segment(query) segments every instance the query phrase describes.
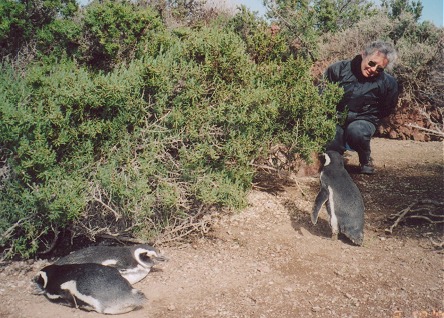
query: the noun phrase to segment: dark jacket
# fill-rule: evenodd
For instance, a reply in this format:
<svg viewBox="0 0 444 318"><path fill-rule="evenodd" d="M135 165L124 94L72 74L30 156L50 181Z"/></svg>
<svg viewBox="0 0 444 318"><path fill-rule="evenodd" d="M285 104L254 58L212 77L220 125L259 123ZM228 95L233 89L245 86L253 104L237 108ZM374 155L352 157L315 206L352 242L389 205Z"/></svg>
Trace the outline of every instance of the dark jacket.
<svg viewBox="0 0 444 318"><path fill-rule="evenodd" d="M325 72L325 76L328 81L339 84L344 90L344 94L341 100L337 106L337 111L342 113L347 110L349 113L347 118L349 122L353 120L361 119L369 121L376 125L379 125L381 119L387 116L394 111L398 100L398 85L395 78L383 71L375 77L367 78L362 75L360 66L363 58L359 55L351 60L337 62L329 66Z"/></svg>

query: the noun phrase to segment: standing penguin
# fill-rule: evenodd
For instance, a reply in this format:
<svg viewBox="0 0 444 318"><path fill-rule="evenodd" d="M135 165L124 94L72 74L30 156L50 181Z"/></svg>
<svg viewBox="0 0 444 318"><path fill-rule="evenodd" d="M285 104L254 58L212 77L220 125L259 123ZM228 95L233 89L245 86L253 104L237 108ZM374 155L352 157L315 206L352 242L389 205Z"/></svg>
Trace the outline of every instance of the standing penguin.
<svg viewBox="0 0 444 318"><path fill-rule="evenodd" d="M141 280L148 275L151 269L157 262L167 260L164 256L159 253L156 249L149 245L143 244L131 246L91 246L81 250L75 251L68 255L57 260L54 264L59 265L70 264L93 263L101 264L107 266L113 267L119 270L120 274L132 284L133 284Z"/></svg>
<svg viewBox="0 0 444 318"><path fill-rule="evenodd" d="M50 265L43 268L34 279L38 294L44 294L49 300L70 306L90 311L95 311L105 314L119 314L128 312L140 307L146 299L143 293L136 289L133 289L127 280L122 277L117 269L98 264L89 263L85 264Z"/></svg>
<svg viewBox="0 0 444 318"><path fill-rule="evenodd" d="M332 238L337 240L338 232L342 233L348 237L352 242L358 245L362 245L364 236L363 232L364 226L364 205L361 193L345 169L342 155L335 151L328 151L324 154L325 158L325 163L321 172L320 177L321 188L315 200L311 218L313 224L317 224L318 214L323 204L327 202L326 206L330 219L330 224L332 231Z"/></svg>

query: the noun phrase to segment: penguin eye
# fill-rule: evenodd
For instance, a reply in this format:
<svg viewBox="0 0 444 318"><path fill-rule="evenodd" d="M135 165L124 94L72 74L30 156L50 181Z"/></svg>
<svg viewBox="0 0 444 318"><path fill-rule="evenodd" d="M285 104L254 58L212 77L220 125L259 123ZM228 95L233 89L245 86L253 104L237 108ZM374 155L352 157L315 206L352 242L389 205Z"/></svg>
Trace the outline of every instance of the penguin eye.
<svg viewBox="0 0 444 318"><path fill-rule="evenodd" d="M141 253L140 255L140 259L145 262L148 263L154 263L157 261L165 261L168 259L164 256L159 254L154 251L148 251L145 253Z"/></svg>
<svg viewBox="0 0 444 318"><path fill-rule="evenodd" d="M43 286L43 280L41 275L38 275L34 277L34 282L40 286Z"/></svg>

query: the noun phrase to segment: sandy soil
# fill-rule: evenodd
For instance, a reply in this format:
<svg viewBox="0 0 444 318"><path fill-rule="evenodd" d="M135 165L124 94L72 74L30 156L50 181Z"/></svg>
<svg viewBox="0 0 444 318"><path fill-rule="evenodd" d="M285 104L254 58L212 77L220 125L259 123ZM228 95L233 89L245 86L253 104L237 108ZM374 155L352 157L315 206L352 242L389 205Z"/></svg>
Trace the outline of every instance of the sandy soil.
<svg viewBox="0 0 444 318"><path fill-rule="evenodd" d="M373 139L373 154L378 174L370 176L356 174L357 157L356 153L347 153L348 169L363 195L366 207L364 247L353 246L345 239L332 242L325 207L321 212L319 224L313 227L309 215L319 187L319 176L278 178L271 176L257 186L269 191L253 190L249 197L249 207L240 213L220 216L208 236L181 247L165 247L161 250L171 260L161 264L142 281L134 285L146 294L148 301L142 309L118 317L342 317L394 317L444 317L444 251L435 247L430 240L443 241L443 227L427 222L401 222L390 235L384 230L394 223L388 218L418 200L432 200L444 202L443 142L430 142L396 141L384 139ZM0 317L46 317L101 317L102 315L50 303L45 297L31 294L31 279L46 261L28 262L16 262L0 268Z"/></svg>

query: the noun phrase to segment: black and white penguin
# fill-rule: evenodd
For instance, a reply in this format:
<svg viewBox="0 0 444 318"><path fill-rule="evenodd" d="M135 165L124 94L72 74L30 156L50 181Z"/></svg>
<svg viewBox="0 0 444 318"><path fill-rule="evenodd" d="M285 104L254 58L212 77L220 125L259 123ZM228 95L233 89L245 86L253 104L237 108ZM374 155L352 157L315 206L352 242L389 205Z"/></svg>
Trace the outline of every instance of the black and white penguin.
<svg viewBox="0 0 444 318"><path fill-rule="evenodd" d="M132 284L133 284L141 280L147 276L153 266L160 261L164 261L167 259L157 250L148 244L138 244L140 245L128 246L93 246L73 252L70 254L57 260L54 264L59 265L70 264L93 263L101 264L107 266L113 267L119 270L120 274Z"/></svg>
<svg viewBox="0 0 444 318"><path fill-rule="evenodd" d="M138 290L133 288L127 280L122 277L117 269L99 264L87 263L85 264L51 265L45 267L39 271L38 275L34 277L34 281L38 294L43 294L51 301L78 308L90 311L95 311L105 314L119 314L129 312L142 306L146 299L143 293Z"/></svg>
<svg viewBox="0 0 444 318"><path fill-rule="evenodd" d="M318 214L323 204L326 203L326 207L330 218L330 225L332 229L332 238L336 240L339 232L348 237L351 241L357 245L362 245L364 237L364 205L362 196L358 188L344 167L343 157L340 153L333 151L328 151L324 154L325 162L320 175L320 190L316 198L312 212L311 217L313 224L317 224Z"/></svg>

